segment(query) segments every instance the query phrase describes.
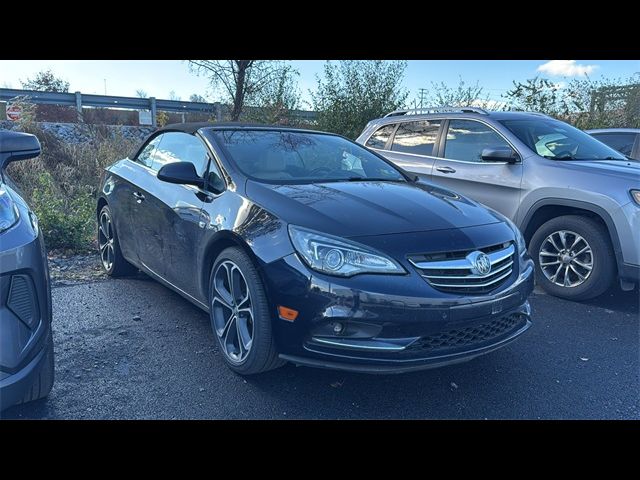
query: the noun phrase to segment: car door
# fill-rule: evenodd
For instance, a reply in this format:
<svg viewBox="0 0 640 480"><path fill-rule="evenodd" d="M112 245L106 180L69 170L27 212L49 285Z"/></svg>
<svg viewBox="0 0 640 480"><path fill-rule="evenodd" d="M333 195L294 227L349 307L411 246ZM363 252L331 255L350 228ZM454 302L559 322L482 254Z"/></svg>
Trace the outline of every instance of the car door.
<svg viewBox="0 0 640 480"><path fill-rule="evenodd" d="M632 132L603 132L599 133L591 133L592 136L603 143L629 157L640 160L640 135Z"/></svg>
<svg viewBox="0 0 640 480"><path fill-rule="evenodd" d="M514 148L503 136L486 123L470 119L449 119L443 127L443 134L438 148L439 156L435 162L432 174L432 181L471 198L492 208L513 219L518 209L520 197L523 167L521 161L515 163L488 161L482 159L483 149Z"/></svg>
<svg viewBox="0 0 640 480"><path fill-rule="evenodd" d="M144 266L187 294L194 296L197 291L196 254L202 231L200 224L203 211L203 205L207 196L203 190L195 186L175 184L164 182L157 178L157 172L166 164L176 162L190 162L194 165L199 175L203 177L206 173L209 157L207 148L198 136L183 132L165 132L162 136L154 155L152 169L155 173L154 179L144 186L144 199L139 210L144 218L140 218L141 229L138 247Z"/></svg>
<svg viewBox="0 0 640 480"><path fill-rule="evenodd" d="M110 170L112 174L105 184L105 189L109 189L110 203L114 222L121 250L126 259L135 263L140 262L138 243L141 233L141 227L139 223L144 217L140 215L141 201L142 197L141 186L147 184L155 175L151 168L155 151L159 142L160 138L156 136L149 139L133 159L125 159L112 166Z"/></svg>
<svg viewBox="0 0 640 480"><path fill-rule="evenodd" d="M418 175L423 179L429 180L435 159L433 155L442 121L438 119L428 119L430 120L408 121L401 122L396 125L386 125L375 132L366 143L369 148L373 148L388 159L400 167Z"/></svg>
<svg viewBox="0 0 640 480"><path fill-rule="evenodd" d="M440 129L443 122L439 119L428 119L430 120L408 121L399 123L390 141L390 146L389 150L384 152L385 156L402 168L419 175L423 179L430 180L432 173L432 168L436 159L433 154L436 147Z"/></svg>

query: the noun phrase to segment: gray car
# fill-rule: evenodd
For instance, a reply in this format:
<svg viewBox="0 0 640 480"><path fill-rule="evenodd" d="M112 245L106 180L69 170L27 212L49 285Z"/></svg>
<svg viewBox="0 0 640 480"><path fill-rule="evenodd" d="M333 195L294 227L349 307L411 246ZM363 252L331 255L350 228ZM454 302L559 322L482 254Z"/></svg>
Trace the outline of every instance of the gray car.
<svg viewBox="0 0 640 480"><path fill-rule="evenodd" d="M538 283L550 294L569 299L582 300L601 295L618 276L622 289L631 290L640 278L640 162L633 161L580 130L542 114L519 112L491 112L476 108L444 108L396 111L370 122L356 141L377 151L404 169L415 173L423 179L470 197L502 213L514 221L523 233L536 266Z"/></svg>
<svg viewBox="0 0 640 480"><path fill-rule="evenodd" d="M595 138L625 155L626 156L636 160L640 160L640 129L626 128L611 128L609 129L598 129L586 130L586 132Z"/></svg>
<svg viewBox="0 0 640 480"><path fill-rule="evenodd" d="M39 230L37 219L6 174L5 169L10 162L36 157L40 154L40 143L34 135L0 130L0 409L48 396L54 382L54 358L51 322L52 315L50 286L47 259L42 234Z"/></svg>

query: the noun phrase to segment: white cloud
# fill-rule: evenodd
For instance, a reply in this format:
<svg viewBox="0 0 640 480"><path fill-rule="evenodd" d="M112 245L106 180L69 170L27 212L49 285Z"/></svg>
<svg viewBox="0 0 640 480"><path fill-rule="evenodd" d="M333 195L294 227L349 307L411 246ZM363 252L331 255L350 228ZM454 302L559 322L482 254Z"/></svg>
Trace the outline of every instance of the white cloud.
<svg viewBox="0 0 640 480"><path fill-rule="evenodd" d="M569 77L589 75L600 66L596 65L589 65L577 64L575 60L552 60L537 67L537 71L557 76L565 76Z"/></svg>

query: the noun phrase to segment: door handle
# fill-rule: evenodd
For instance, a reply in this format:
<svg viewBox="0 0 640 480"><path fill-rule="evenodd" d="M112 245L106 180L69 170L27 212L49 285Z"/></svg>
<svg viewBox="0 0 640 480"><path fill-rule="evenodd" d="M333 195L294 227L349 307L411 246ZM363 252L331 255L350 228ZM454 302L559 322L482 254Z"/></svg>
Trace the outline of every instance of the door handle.
<svg viewBox="0 0 640 480"><path fill-rule="evenodd" d="M456 170L450 167L446 166L439 166L441 167L436 167L436 170L442 173L448 174L449 173L455 173L456 171Z"/></svg>
<svg viewBox="0 0 640 480"><path fill-rule="evenodd" d="M139 203L143 203L141 202L145 200L145 196L142 193L138 192L133 192L133 196L136 198L136 202Z"/></svg>

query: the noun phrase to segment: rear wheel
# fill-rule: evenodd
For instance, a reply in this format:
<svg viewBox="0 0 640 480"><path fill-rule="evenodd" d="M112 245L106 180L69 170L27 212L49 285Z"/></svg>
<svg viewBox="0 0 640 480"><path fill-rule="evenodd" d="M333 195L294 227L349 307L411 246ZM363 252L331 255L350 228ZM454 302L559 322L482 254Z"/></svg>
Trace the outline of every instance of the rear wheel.
<svg viewBox="0 0 640 480"><path fill-rule="evenodd" d="M107 274L113 277L132 275L137 272L137 268L124 259L122 255L116 231L112 219L112 215L109 206L105 205L101 210L98 219L98 231L97 235L101 262Z"/></svg>
<svg viewBox="0 0 640 480"><path fill-rule="evenodd" d="M271 317L266 296L262 282L256 269L248 255L241 248L234 247L223 250L217 258L211 271L209 285L209 300L211 324L226 363L234 371L243 375L260 373L279 367L285 363L278 356L272 332Z"/></svg>
<svg viewBox="0 0 640 480"><path fill-rule="evenodd" d="M590 218L582 216L567 215L551 219L540 227L531 239L529 250L536 264L536 279L543 289L552 295L576 301L593 298L605 292L615 279L615 256L609 240L608 232L600 223Z"/></svg>

